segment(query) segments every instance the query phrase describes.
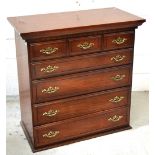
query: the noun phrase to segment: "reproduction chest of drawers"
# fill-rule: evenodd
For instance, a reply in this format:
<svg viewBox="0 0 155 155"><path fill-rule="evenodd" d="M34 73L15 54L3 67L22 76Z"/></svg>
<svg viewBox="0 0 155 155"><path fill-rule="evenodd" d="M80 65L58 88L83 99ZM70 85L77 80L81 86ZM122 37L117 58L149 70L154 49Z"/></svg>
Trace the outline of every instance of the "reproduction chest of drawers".
<svg viewBox="0 0 155 155"><path fill-rule="evenodd" d="M59 13L55 13L40 15L13 17L8 17L9 21L15 29L15 39L16 43L20 98L21 116L21 123L27 138L33 151L37 151L62 145L89 138L130 128L129 122L130 116L131 89L132 81L132 70L134 46L135 29L146 20L116 8L108 8L106 9L99 9Z"/></svg>

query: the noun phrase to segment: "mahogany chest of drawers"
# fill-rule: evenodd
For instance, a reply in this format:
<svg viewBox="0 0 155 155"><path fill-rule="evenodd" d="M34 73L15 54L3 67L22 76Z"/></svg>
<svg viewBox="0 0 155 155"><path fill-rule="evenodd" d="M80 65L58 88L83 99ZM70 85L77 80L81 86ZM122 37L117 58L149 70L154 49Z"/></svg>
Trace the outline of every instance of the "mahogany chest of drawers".
<svg viewBox="0 0 155 155"><path fill-rule="evenodd" d="M130 128L129 122L130 118L131 87L132 83L132 70L134 46L135 29L146 20L116 8L108 8L106 9L99 9L59 13L55 13L40 15L13 17L8 17L9 21L15 29L15 39L16 43L20 98L21 116L21 123L27 138L33 151L37 151L62 145L89 138Z"/></svg>

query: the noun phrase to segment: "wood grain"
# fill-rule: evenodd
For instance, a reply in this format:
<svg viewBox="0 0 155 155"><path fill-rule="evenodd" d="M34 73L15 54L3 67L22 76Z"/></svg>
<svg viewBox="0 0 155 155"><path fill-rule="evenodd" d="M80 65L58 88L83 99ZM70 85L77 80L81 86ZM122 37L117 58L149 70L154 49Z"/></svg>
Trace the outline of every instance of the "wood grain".
<svg viewBox="0 0 155 155"><path fill-rule="evenodd" d="M76 33L83 32L88 32L94 30L98 31L101 30L118 28L125 27L136 27L142 24L145 20L145 19L139 17L121 10L116 8L107 8L103 9L85 10L69 12L57 13L44 14L27 16L11 17L8 18L8 20L16 30L25 39L35 38L48 36L63 35Z"/></svg>
<svg viewBox="0 0 155 155"><path fill-rule="evenodd" d="M82 73L77 74L63 77L57 77L49 79L38 81L33 81L32 88L33 86L33 101L34 103L38 103L52 100L64 98L79 95L90 93L92 92L104 90L114 88L125 86L127 86L131 84L131 80L130 76L131 72L130 65L125 67L111 68L111 69L91 71L90 72ZM47 89L50 87L59 87L59 88L56 92L52 93L47 93L41 91L44 89L48 90ZM125 76L122 80L116 81L112 79L114 77L118 75L125 75Z"/></svg>
<svg viewBox="0 0 155 155"><path fill-rule="evenodd" d="M116 8L107 8L105 9L99 9L47 14L27 16L9 17L8 20L11 23L15 30L16 47L20 97L21 115L21 122L23 129L33 151L38 151L51 148L62 145L122 130L129 129L131 100L132 75L134 48L134 41L135 29L146 20ZM59 131L58 134L49 138L47 135L51 131ZM55 68L50 72L48 67ZM48 90L49 87L58 89ZM121 100L117 99L121 96Z"/></svg>
<svg viewBox="0 0 155 155"><path fill-rule="evenodd" d="M128 108L126 107L121 107L123 108L114 109L106 111L102 111L88 115L82 116L77 118L69 119L65 121L57 122L49 124L42 126L36 127L34 128L35 142L35 146L37 147L55 143L56 142L61 141L68 140L75 137L81 137L86 134L91 134L95 132L104 131L104 130L120 126L124 126L128 124L128 117L127 112ZM59 134L54 137L51 138L43 137L43 135L48 133L51 131L59 131ZM114 115L121 116L123 117L118 121L114 122L113 121L109 121L108 119L113 117Z"/></svg>
<svg viewBox="0 0 155 155"><path fill-rule="evenodd" d="M101 36L86 36L88 37L83 37L71 39L69 39L69 47L70 55L76 55L82 53L80 54L92 53L90 52L100 51L101 49ZM87 49L84 49L77 46L79 45L83 45L84 43L93 44L92 47L91 47Z"/></svg>
<svg viewBox="0 0 155 155"><path fill-rule="evenodd" d="M104 37L103 41L104 43L104 47L103 45L104 50L110 50L117 49L126 48L133 47L134 45L134 31L130 31L128 32L113 33L105 34ZM123 43L119 44L118 44L113 41L117 39L118 38L126 39Z"/></svg>
<svg viewBox="0 0 155 155"><path fill-rule="evenodd" d="M33 131L33 121L31 103L31 91L30 80L29 75L30 77L29 67L29 63L28 56L27 47L21 37L16 33L15 33L16 51L16 55L18 71L18 76L19 92L20 102L21 116L21 120L25 127L27 131L28 131L32 142L34 142ZM23 72L24 70L24 74Z"/></svg>
<svg viewBox="0 0 155 155"><path fill-rule="evenodd" d="M34 79L38 79L43 78L56 76L60 75L64 75L72 73L82 72L83 71L87 71L95 69L99 69L109 67L123 65L132 63L132 61L133 49L131 48L129 49L118 50L107 52L101 52L93 54L79 56L59 59L36 62L31 63L32 73L32 78ZM53 71L45 72L47 71L42 71L42 69L47 69L48 67L49 66L53 67L55 66L59 67ZM112 58L116 58L118 55L122 57L121 58L123 57L123 60L120 61L116 61Z"/></svg>
<svg viewBox="0 0 155 155"><path fill-rule="evenodd" d="M99 92L86 95L78 96L79 97L67 98L67 99L48 102L41 104L37 104L33 106L34 116L34 124L37 125L42 125L42 124L54 122L67 119L74 117L77 117L93 113L98 111L110 109L126 105L127 106L129 105L130 89L129 87L124 87L126 88L117 89L106 91ZM52 111L58 110L58 113L55 115L49 117L49 116L43 114L50 111L50 110L54 110ZM118 102L111 102L110 100L115 98L116 96L121 97L123 97L123 99Z"/></svg>
<svg viewBox="0 0 155 155"><path fill-rule="evenodd" d="M58 41L42 42L38 43L34 43L30 44L30 48L29 46L30 50L29 52L30 54L30 59L33 60L44 60L48 59L55 58L63 57L67 55L66 42L65 40L56 40ZM56 51L50 54L51 53L47 54L40 51L42 50L45 50L49 48L54 49L54 48L58 49Z"/></svg>

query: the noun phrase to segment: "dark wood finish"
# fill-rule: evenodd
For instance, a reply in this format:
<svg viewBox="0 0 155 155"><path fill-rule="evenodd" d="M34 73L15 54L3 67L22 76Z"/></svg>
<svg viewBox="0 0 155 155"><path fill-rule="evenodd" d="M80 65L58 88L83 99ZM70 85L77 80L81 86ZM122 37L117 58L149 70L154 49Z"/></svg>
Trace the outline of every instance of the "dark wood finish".
<svg viewBox="0 0 155 155"><path fill-rule="evenodd" d="M16 32L15 34L16 52L17 65L18 69L18 76L19 92L20 102L21 116L21 120L25 127L27 131L28 131L32 142L34 141L33 132L33 124L32 120L33 120L32 116L31 99L31 95L30 80L29 76L30 76L29 72L29 68L28 57L27 47L24 41Z"/></svg>
<svg viewBox="0 0 155 155"><path fill-rule="evenodd" d="M43 104L37 104L33 106L34 116L34 123L35 125L39 125L67 119L69 118L81 116L86 114L90 114L101 110L105 110L115 108L120 106L129 105L128 100L129 102L130 92L130 88L126 87L125 88L117 89L95 93L80 96L62 100L59 100L51 102L47 102ZM52 116L42 115L46 112L48 112L51 110L58 110L58 112L56 115ZM118 102L111 102L110 100L115 98L116 96L121 97L123 97L123 99ZM92 108L87 108L90 107Z"/></svg>
<svg viewBox="0 0 155 155"><path fill-rule="evenodd" d="M30 56L31 60L43 60L53 58L63 57L67 55L66 48L66 43L65 39L64 41L62 40L58 40L60 41L43 42L38 43L34 43L30 44ZM50 54L47 54L40 51L42 50L46 50L48 48L56 48L58 49L54 52Z"/></svg>
<svg viewBox="0 0 155 155"><path fill-rule="evenodd" d="M99 131L97 132L102 131L106 129L112 128L125 125L124 126L128 124L127 107L123 108L114 109L102 112L103 111L99 112L72 119L68 119L62 122L57 122L42 126L36 127L34 129L34 133L37 138L35 142L35 145L36 147L50 144L60 141L66 140L74 137L78 137L82 136L86 134L90 134ZM50 138L46 137L43 137L43 135L48 133L51 131L59 131L59 134L54 137ZM121 119L115 122L108 120L108 119L113 117L115 115L119 116L123 116Z"/></svg>
<svg viewBox="0 0 155 155"><path fill-rule="evenodd" d="M139 17L131 14L129 13L116 8L105 8L107 9L102 9L86 10L69 12L57 13L45 14L29 16L11 17L8 18L9 22L12 24L25 40L35 38L54 36L66 35L71 34L79 33L96 31L114 29L124 28L131 27L136 27L140 25L144 22L145 22L145 19Z"/></svg>
<svg viewBox="0 0 155 155"><path fill-rule="evenodd" d="M122 50L117 50L109 52L105 52L94 54L80 56L67 58L61 59L44 61L31 63L32 71L32 77L33 79L37 79L61 75L78 72L91 70L94 69L104 68L109 67L122 65L127 64L133 63L132 62L133 49L124 49ZM48 66L54 67L54 66L58 67L54 71L48 72L42 71L40 70L47 69ZM115 58L119 55L122 57L124 57L123 60L117 61L111 58Z"/></svg>
<svg viewBox="0 0 155 155"><path fill-rule="evenodd" d="M61 40L65 40L65 38L68 42L68 39L78 38L80 37L95 36L100 36L100 34L102 38L104 34L110 33L125 32L130 31L134 31L136 27L123 27L125 28L121 27L123 28L114 29L110 29L102 30L102 29L100 30L90 29L90 32L84 32L84 33L79 31L78 33L70 34L69 33L66 35L61 34L60 36L60 34L55 36L52 35L47 37L41 37L41 36L38 38L30 38L27 40L25 41L30 44L34 43L45 42L52 41ZM101 44L103 43L101 39Z"/></svg>
<svg viewBox="0 0 155 155"><path fill-rule="evenodd" d="M56 13L41 15L14 17L8 17L9 21L15 29L17 54L17 59L20 97L21 115L21 122L23 129L33 151L38 151L90 138L127 129L129 130L131 95L133 56L135 29L146 20L116 8L108 8L106 9L98 9L60 13ZM60 132L51 133L51 138L46 137L48 133L54 130ZM113 121L109 120L110 116ZM51 90L47 90L50 86ZM116 80L112 79L114 76Z"/></svg>
<svg viewBox="0 0 155 155"><path fill-rule="evenodd" d="M70 55L76 55L82 53L80 54L93 52L97 51L100 51L101 49L101 36L86 36L88 37L83 37L71 39L69 39L69 45ZM86 48L80 48L79 45L83 45L85 44L88 43L88 47L87 45ZM89 48L89 44L93 46L91 46Z"/></svg>
<svg viewBox="0 0 155 155"><path fill-rule="evenodd" d="M108 134L112 134L118 132L120 132L126 130L132 129L132 127L128 124L129 125L115 127L111 129L106 129L103 131L93 133L84 135L85 136L80 137L76 137L69 140L63 141L57 143L51 144L53 145L48 145L41 147L34 147L34 146L30 138L28 133L25 128L24 124L21 121L21 125L26 137L33 152L34 153L40 151L46 150L47 149L51 149L57 147L59 147L65 145L71 144L73 143L82 141L94 138L101 136L107 135Z"/></svg>
<svg viewBox="0 0 155 155"><path fill-rule="evenodd" d="M133 47L134 45L134 32L132 31L130 32L125 32L115 33L105 34L104 37L103 41L104 43L104 49L107 50L118 49L122 48ZM113 41L118 38L119 38L119 37L123 39L127 39L123 42L124 43L118 44Z"/></svg>
<svg viewBox="0 0 155 155"><path fill-rule="evenodd" d="M126 67L113 68L104 70L100 70L92 71L84 73L79 73L79 74L62 77L56 77L51 79L39 81L33 81L32 88L33 86L33 102L36 103L48 101L56 99L64 98L73 96L78 95L80 95L97 91L114 88L118 87L127 86L131 84L130 74L131 70L130 71L130 66L126 66ZM59 87L59 88L56 92L52 93L50 93L42 92L43 89L47 89L50 87ZM118 75L125 76L122 80L115 81L112 78Z"/></svg>

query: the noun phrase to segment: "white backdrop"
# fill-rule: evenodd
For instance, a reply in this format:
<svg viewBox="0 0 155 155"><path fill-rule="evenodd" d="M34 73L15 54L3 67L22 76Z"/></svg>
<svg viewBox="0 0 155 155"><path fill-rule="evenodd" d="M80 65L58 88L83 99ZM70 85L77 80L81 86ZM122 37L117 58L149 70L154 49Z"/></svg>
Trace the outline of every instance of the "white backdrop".
<svg viewBox="0 0 155 155"><path fill-rule="evenodd" d="M133 90L145 91L149 89L148 83L149 79L149 56L151 53L153 48L149 45L154 45L154 40L150 39L150 35L151 35L154 29L153 24L153 15L152 13L154 8L152 7L154 6L152 2L153 0L123 0L43 0L27 0L23 1L19 0L14 0L12 1L7 0L3 3L4 7L3 12L0 17L1 18L1 22L3 29L4 42L6 54L6 62L7 66L6 71L6 82L7 80L6 89L6 95L18 95L18 83L17 76L16 59L15 48L14 37L14 33L13 29L7 21L5 17L12 16L16 16L36 14L45 13L56 12L71 11L76 10L91 9L98 8L113 7L117 7L124 10L142 17L148 20L143 25L136 30L136 36L134 61L133 80Z"/></svg>

